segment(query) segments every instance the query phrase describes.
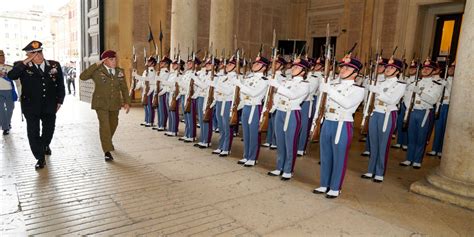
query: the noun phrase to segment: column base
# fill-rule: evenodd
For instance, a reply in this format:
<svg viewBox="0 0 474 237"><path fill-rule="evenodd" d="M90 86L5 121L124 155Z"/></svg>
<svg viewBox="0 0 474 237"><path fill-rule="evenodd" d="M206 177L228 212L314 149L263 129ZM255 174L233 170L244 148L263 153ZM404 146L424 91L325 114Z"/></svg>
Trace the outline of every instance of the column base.
<svg viewBox="0 0 474 237"><path fill-rule="evenodd" d="M441 175L437 168L433 173L429 174L426 178L418 181L414 183L410 186L410 191L419 194L437 199L441 201L446 202L463 207L474 210L474 184L457 181Z"/></svg>

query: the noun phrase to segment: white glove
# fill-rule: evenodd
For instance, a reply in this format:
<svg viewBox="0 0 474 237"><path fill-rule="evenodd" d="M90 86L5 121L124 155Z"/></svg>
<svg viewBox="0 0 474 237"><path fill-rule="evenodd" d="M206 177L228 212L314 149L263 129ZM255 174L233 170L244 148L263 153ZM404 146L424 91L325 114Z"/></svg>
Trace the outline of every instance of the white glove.
<svg viewBox="0 0 474 237"><path fill-rule="evenodd" d="M418 86L414 86L413 88L413 92L417 93L418 94L422 93L421 92L421 90Z"/></svg>
<svg viewBox="0 0 474 237"><path fill-rule="evenodd" d="M380 94L380 91L378 87L373 85L369 85L369 91L373 93Z"/></svg>
<svg viewBox="0 0 474 237"><path fill-rule="evenodd" d="M234 84L234 85L238 87L242 87L242 82L240 80L236 80Z"/></svg>
<svg viewBox="0 0 474 237"><path fill-rule="evenodd" d="M279 82L277 80L273 79L269 80L268 81L269 86L271 86L275 88L279 88L281 86Z"/></svg>
<svg viewBox="0 0 474 237"><path fill-rule="evenodd" d="M133 70L132 73L132 77L137 77L138 75L137 71L135 70Z"/></svg>
<svg viewBox="0 0 474 237"><path fill-rule="evenodd" d="M330 89L330 87L329 83L321 83L320 86L320 88L319 88L322 93L328 93Z"/></svg>

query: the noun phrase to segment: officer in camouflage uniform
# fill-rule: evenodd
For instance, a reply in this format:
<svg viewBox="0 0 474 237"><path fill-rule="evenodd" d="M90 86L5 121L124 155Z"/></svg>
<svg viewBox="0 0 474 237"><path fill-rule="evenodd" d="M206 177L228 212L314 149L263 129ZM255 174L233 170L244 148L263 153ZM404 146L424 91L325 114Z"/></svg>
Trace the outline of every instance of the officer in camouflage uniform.
<svg viewBox="0 0 474 237"><path fill-rule="evenodd" d="M99 127L101 144L104 152L106 161L112 161L113 157L110 152L115 150L112 142L112 138L118 125L118 120L119 110L123 107L127 113L129 112L131 100L129 96L125 78L124 69L117 67L116 51L108 50L101 54L101 61L92 65L79 75L81 80L86 80L93 79L95 86L91 105L92 109L96 110L99 121Z"/></svg>

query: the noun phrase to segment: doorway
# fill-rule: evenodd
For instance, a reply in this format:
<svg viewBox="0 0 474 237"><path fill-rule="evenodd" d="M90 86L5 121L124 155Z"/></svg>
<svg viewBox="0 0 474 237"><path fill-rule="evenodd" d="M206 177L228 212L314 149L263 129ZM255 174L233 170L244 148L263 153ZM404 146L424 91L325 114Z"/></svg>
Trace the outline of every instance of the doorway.
<svg viewBox="0 0 474 237"><path fill-rule="evenodd" d="M433 52L431 56L433 60L438 61L441 67L445 67L446 57L449 57L450 61L454 61L456 57L459 39L463 14L461 12L457 14L439 15L436 17L435 36L433 44Z"/></svg>

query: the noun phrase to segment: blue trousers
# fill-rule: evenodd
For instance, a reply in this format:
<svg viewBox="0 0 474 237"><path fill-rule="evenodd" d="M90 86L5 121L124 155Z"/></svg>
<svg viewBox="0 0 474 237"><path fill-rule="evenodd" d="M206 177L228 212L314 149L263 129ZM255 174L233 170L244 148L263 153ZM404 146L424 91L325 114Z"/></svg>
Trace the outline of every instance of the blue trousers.
<svg viewBox="0 0 474 237"><path fill-rule="evenodd" d="M337 130L338 122L336 121L325 120L322 125L320 137L320 150L321 164L320 168L321 170L320 187L328 187L332 190L336 191L341 190L344 179L349 151L352 140L353 132L353 122L343 122L339 141L336 145L335 141Z"/></svg>
<svg viewBox="0 0 474 237"><path fill-rule="evenodd" d="M185 131L184 136L188 138L195 138L196 136L196 106L196 99L191 99L191 111L189 112L184 112L185 110L185 105L186 101L184 95L182 95L181 98L181 104L185 122Z"/></svg>
<svg viewBox="0 0 474 237"><path fill-rule="evenodd" d="M205 143L210 143L211 141L212 136L213 118L208 122L203 122L204 116L204 97L198 97L197 100L197 104L198 118L200 126L200 142ZM214 112L212 112L212 117L214 117Z"/></svg>
<svg viewBox="0 0 474 237"><path fill-rule="evenodd" d="M429 131L431 127L430 125L432 117L433 116L429 115L425 125L421 127L423 119L425 115L425 110L418 110L416 109L411 112L408 130L408 141L407 160L413 162L417 163L421 163L423 159L425 151L427 138L428 138ZM432 114L432 110L430 108L430 114Z"/></svg>
<svg viewBox="0 0 474 237"><path fill-rule="evenodd" d="M179 108L177 107L175 111L169 111L169 124L168 131L170 132L177 133L179 129ZM178 98L177 102L178 106L180 104L180 100ZM172 96L172 94L171 93L167 93L168 96Z"/></svg>
<svg viewBox="0 0 474 237"><path fill-rule="evenodd" d="M231 101L227 101L223 102L221 101L217 101L216 103L215 110L215 114L216 112L218 122L220 135L219 142L219 149L223 151L230 151L231 149L232 142L233 138L233 133L232 129L230 125L230 113ZM224 113L225 114L221 115L221 109L223 105L224 107Z"/></svg>
<svg viewBox="0 0 474 237"><path fill-rule="evenodd" d="M447 104L442 104L440 108L439 115L439 119L435 121L435 135L432 148L432 151L438 152L442 152L444 137L446 129L446 125L449 107L449 105Z"/></svg>
<svg viewBox="0 0 474 237"><path fill-rule="evenodd" d="M391 140L391 136L396 127L397 115L397 111L392 111L388 120L387 127L384 133L383 130L383 126L385 117L385 113L374 112L371 118L369 123L370 139L370 150L371 152L369 160L368 172L374 174L378 176L384 176L386 171L386 167L390 145Z"/></svg>
<svg viewBox="0 0 474 237"><path fill-rule="evenodd" d="M159 102L158 105L157 109L158 121L158 127L166 128L168 117L168 113L169 107L167 102L168 100L167 93L164 94L158 97Z"/></svg>
<svg viewBox="0 0 474 237"><path fill-rule="evenodd" d="M3 131L4 130L9 130L10 128L11 120L13 112L14 106L14 102L12 96L12 91L10 90L0 90L0 125ZM4 80L2 79L0 78L0 80Z"/></svg>
<svg viewBox="0 0 474 237"><path fill-rule="evenodd" d="M241 123L242 123L244 146L244 150L243 157L249 160L257 160L259 155L260 147L259 119L261 114L262 106L258 105L255 106L253 115L251 119L251 123L249 125L249 119L251 114L252 106L245 105L242 110Z"/></svg>
<svg viewBox="0 0 474 237"><path fill-rule="evenodd" d="M407 109L404 103L402 101L400 108L399 114L397 120L397 144L405 145L405 147L408 143L408 138L407 131L404 131L403 126L403 120Z"/></svg>
<svg viewBox="0 0 474 237"><path fill-rule="evenodd" d="M274 115L275 115L274 125L277 144L277 170L283 171L285 173L292 173L294 169L299 135L299 131L301 128L301 110L294 110L287 112L277 110ZM288 126L286 131L284 131L284 126L286 115L287 113L291 113L290 116Z"/></svg>
<svg viewBox="0 0 474 237"><path fill-rule="evenodd" d="M301 105L301 116L302 114L301 123L301 128L299 132L298 147L298 151L302 151L306 150L306 145L308 140L308 136L310 128L310 119L308 115L310 107L310 101L304 101Z"/></svg>
<svg viewBox="0 0 474 237"><path fill-rule="evenodd" d="M266 138L266 143L270 144L271 145L276 145L276 139L274 127L275 120L275 116L276 112L269 114L269 118L267 131Z"/></svg>
<svg viewBox="0 0 474 237"><path fill-rule="evenodd" d="M154 122L154 115L155 117L154 111L152 107L153 94L152 94L148 96L147 97L147 105L144 106L145 114L145 122L153 124Z"/></svg>

